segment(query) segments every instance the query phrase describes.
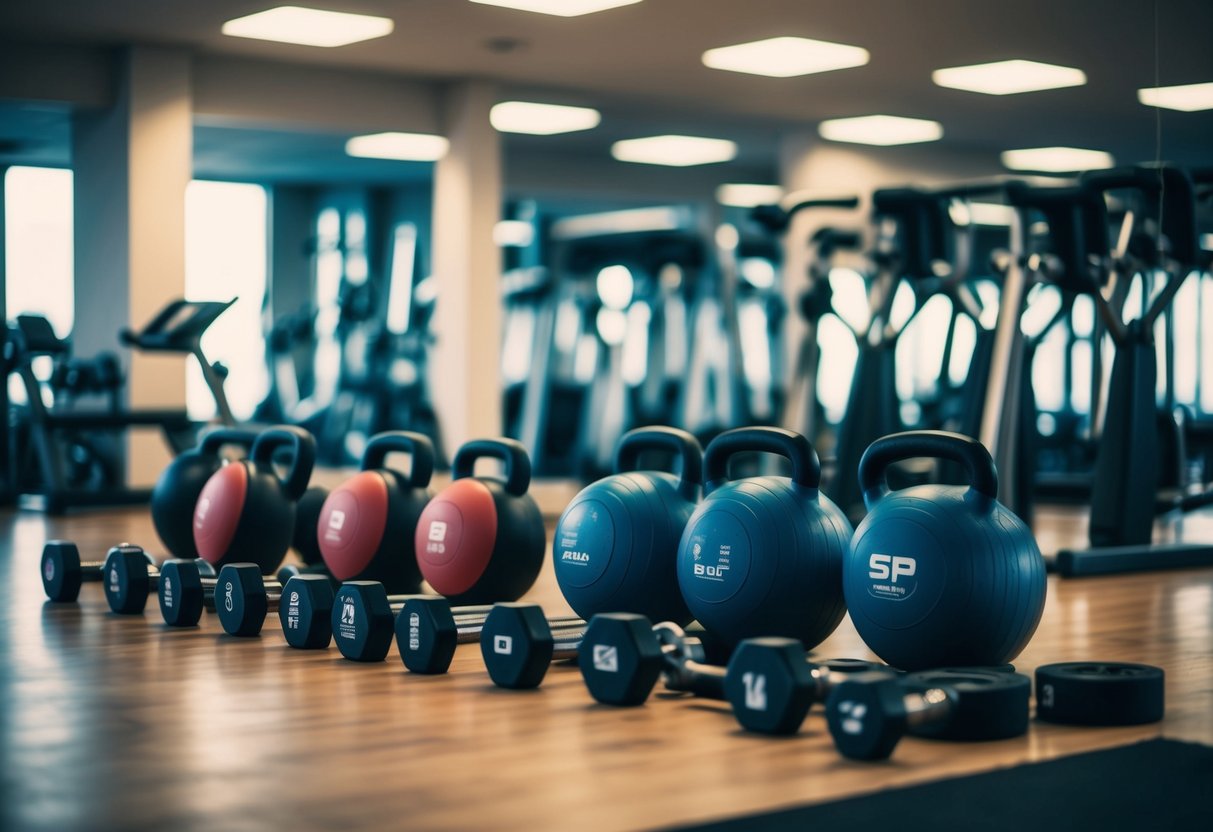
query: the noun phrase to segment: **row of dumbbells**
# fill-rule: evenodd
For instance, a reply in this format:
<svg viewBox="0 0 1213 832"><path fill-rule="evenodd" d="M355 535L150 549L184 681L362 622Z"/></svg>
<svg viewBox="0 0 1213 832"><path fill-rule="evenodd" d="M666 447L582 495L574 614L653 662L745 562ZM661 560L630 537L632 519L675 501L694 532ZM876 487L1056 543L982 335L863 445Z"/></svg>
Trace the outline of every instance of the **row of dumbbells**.
<svg viewBox="0 0 1213 832"><path fill-rule="evenodd" d="M403 664L412 672L434 674L448 671L458 644L478 641L489 677L501 688L538 688L553 662L575 660L594 700L605 704L631 707L645 702L660 680L667 690L728 702L738 723L748 731L776 735L796 733L816 702L824 704L827 726L837 748L846 758L870 760L888 758L903 734L966 741L1006 739L1028 731L1031 682L1009 665L986 668L950 668L905 674L880 664L855 659L810 660L800 642L784 638L751 638L730 651L702 631L687 631L670 621L654 625L642 616L622 613L596 615L588 624L574 617L548 618L537 605L510 603L455 608L438 596L389 596L381 584L367 581L349 582L336 589L327 575L288 568L270 579L252 564L226 566L214 577L203 561L171 560L157 569L142 548L126 545L113 548L102 563L81 563L75 545L56 540L45 547L41 575L52 600L74 600L83 581L101 581L112 610L128 614L143 612L151 590L156 590L165 622L173 626L196 626L205 608L214 611L226 633L237 636L259 635L268 613L276 609L287 644L300 649L322 649L335 642L345 658L365 662L384 661L394 638ZM1145 665L1071 663L1037 668L1038 719L1071 724L1122 725L1158 721L1163 711L1163 671Z"/></svg>

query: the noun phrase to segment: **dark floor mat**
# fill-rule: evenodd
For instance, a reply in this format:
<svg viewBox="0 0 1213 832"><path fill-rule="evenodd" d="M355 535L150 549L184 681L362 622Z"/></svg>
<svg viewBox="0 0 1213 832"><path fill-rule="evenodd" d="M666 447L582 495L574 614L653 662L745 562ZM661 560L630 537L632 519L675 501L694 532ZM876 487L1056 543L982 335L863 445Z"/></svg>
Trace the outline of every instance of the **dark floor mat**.
<svg viewBox="0 0 1213 832"><path fill-rule="evenodd" d="M1022 832L1050 829L1087 830L1154 829L1178 830L1213 829L1213 747L1164 739L1155 740L980 774L765 814L747 816L681 829L690 830L844 830L848 832L896 832L962 830Z"/></svg>

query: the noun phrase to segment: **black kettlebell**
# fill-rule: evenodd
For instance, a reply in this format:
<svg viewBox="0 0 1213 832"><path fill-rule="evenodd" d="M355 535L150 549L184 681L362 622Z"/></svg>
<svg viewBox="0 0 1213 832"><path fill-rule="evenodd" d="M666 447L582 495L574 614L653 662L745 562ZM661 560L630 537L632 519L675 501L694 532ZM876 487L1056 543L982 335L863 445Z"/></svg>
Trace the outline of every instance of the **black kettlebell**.
<svg viewBox="0 0 1213 832"><path fill-rule="evenodd" d="M220 452L226 447L238 447L246 455L256 439L256 432L240 429L221 428L205 432L197 446L182 453L172 460L159 477L150 497L151 516L158 536L174 557L182 559L196 559L198 555L192 532L194 511L200 493L211 476L228 461Z"/></svg>
<svg viewBox="0 0 1213 832"><path fill-rule="evenodd" d="M1016 658L1038 626L1045 602L1046 580L1044 560L1030 530L1015 514L997 501L998 477L991 455L981 443L963 435L938 431L913 431L886 436L873 443L862 456L857 473L869 513L856 530L846 561L843 580L847 605L857 632L874 652L889 665L910 671L952 666L998 666ZM946 459L963 465L969 485L919 485L890 493L885 481L886 469L899 460L922 457Z"/></svg>
<svg viewBox="0 0 1213 832"><path fill-rule="evenodd" d="M434 467L433 443L423 434L400 431L381 433L371 438L364 452L360 471L333 491L324 502L314 529L324 561L333 577L341 581L379 581L391 594L411 594L419 591L422 578L414 548L416 526L421 514L432 495L428 487ZM386 457L391 452L411 454L411 465L407 475L386 467Z"/></svg>
<svg viewBox="0 0 1213 832"><path fill-rule="evenodd" d="M329 495L329 490L321 486L313 486L308 488L296 504L296 517L291 545L307 566L318 566L325 563L317 535L317 526L323 506Z"/></svg>
<svg viewBox="0 0 1213 832"><path fill-rule="evenodd" d="M641 614L654 621L671 621L684 626L692 617L679 589L676 568L679 541L697 503L702 477L702 449L695 437L684 431L667 427L649 427L632 430L621 438L616 452L615 473L589 485L577 495L563 513L556 526L552 553L557 581L571 608L586 621L598 613L623 612ZM635 471L641 453L652 450L669 451L680 463L679 477L662 471Z"/></svg>
<svg viewBox="0 0 1213 832"><path fill-rule="evenodd" d="M297 502L305 492L315 461L315 441L308 432L294 426L280 426L265 431L258 436L252 447L249 459L224 466L212 475L200 493L193 520L194 541L199 555L216 568L233 563L253 563L259 565L263 573L272 573L285 555L293 539ZM291 460L285 477L279 478L273 464L274 455L283 448L289 449Z"/></svg>
<svg viewBox="0 0 1213 832"><path fill-rule="evenodd" d="M516 600L532 586L540 570L546 545L544 522L534 499L527 493L531 471L530 460L524 446L513 439L473 439L458 449L452 464L453 481L438 493L423 510L414 536L419 569L432 589L460 604L477 604ZM473 476L475 462L484 456L499 459L505 463L504 479Z"/></svg>
<svg viewBox="0 0 1213 832"><path fill-rule="evenodd" d="M704 500L694 512L681 539L677 565L679 585L692 615L711 633L729 642L763 636L780 636L798 639L811 649L834 631L845 613L841 582L843 561L853 529L841 510L820 492L820 462L809 441L798 433L774 427L753 427L725 431L710 442L704 456ZM728 460L739 453L756 451L778 454L791 460L792 477L762 476L729 481Z"/></svg>

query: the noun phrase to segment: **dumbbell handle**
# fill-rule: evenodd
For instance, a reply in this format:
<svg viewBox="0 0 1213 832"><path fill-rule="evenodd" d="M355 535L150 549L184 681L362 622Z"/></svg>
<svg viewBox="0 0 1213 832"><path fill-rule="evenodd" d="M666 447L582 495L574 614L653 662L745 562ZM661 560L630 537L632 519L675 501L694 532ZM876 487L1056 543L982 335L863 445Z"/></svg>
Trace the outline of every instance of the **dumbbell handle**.
<svg viewBox="0 0 1213 832"><path fill-rule="evenodd" d="M453 617L457 620L463 617L475 616L484 617L492 610L492 605L475 605L471 606L458 606L450 608ZM416 596L394 595L396 596L388 596L391 611L393 615L399 615L408 600Z"/></svg>
<svg viewBox="0 0 1213 832"><path fill-rule="evenodd" d="M554 659L571 658L576 656L585 625L583 620L574 616L548 618L549 625L553 631L554 649L557 652L563 651L567 653L571 651L571 655L553 656ZM470 643L478 640L483 630L487 615L479 620L467 621L457 621L458 643Z"/></svg>
<svg viewBox="0 0 1213 832"><path fill-rule="evenodd" d="M943 688L932 688L927 690L908 694L903 697L903 704L906 724L910 727L914 727L937 724L949 718L953 711L953 700Z"/></svg>
<svg viewBox="0 0 1213 832"><path fill-rule="evenodd" d="M271 584L267 581L266 590L275 590L266 592L266 600L269 605L268 609L272 611L276 609L282 595L282 587L276 583ZM214 612L217 603L215 599L216 595L215 590L215 584L208 586L204 584L203 593L203 598L204 608L208 611Z"/></svg>
<svg viewBox="0 0 1213 832"><path fill-rule="evenodd" d="M688 659L678 659L667 653L667 663L677 663L668 668L663 680L668 690L691 693L701 697L722 700L726 698L724 687L726 668L719 666L706 664Z"/></svg>

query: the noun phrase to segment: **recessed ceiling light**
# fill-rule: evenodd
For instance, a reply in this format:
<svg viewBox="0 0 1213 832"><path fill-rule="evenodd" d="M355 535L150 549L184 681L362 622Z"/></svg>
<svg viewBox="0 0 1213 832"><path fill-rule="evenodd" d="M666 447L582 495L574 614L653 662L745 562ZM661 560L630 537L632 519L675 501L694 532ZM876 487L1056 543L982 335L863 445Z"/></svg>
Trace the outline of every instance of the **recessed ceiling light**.
<svg viewBox="0 0 1213 832"><path fill-rule="evenodd" d="M497 103L490 111L490 122L495 129L502 132L549 135L592 129L600 123L601 117L597 109L517 101Z"/></svg>
<svg viewBox="0 0 1213 832"><path fill-rule="evenodd" d="M711 49L703 53L702 60L706 67L776 77L790 77L861 66L869 62L868 50L859 47L798 37L777 37L764 40Z"/></svg>
<svg viewBox="0 0 1213 832"><path fill-rule="evenodd" d="M1151 106L1188 112L1213 109L1213 82L1173 86L1138 89L1138 98L1140 103Z"/></svg>
<svg viewBox="0 0 1213 832"><path fill-rule="evenodd" d="M716 191L716 199L719 204L727 206L749 208L761 205L769 205L778 203L783 195L783 190L779 185L761 184L731 183L720 185Z"/></svg>
<svg viewBox="0 0 1213 832"><path fill-rule="evenodd" d="M818 127L819 136L828 140L882 146L886 146L935 141L943 136L943 127L938 121L883 115L872 115L861 117L835 119L824 121Z"/></svg>
<svg viewBox="0 0 1213 832"><path fill-rule="evenodd" d="M1090 170L1111 168L1114 164L1114 158L1106 152L1096 150L1066 147L1043 147L1005 151L1001 155L1002 164L1011 170L1053 173L1070 173Z"/></svg>
<svg viewBox="0 0 1213 832"><path fill-rule="evenodd" d="M380 133L355 136L346 142L346 152L349 156L410 161L435 161L444 157L450 144L445 137L436 135L395 132Z"/></svg>
<svg viewBox="0 0 1213 832"><path fill-rule="evenodd" d="M495 224L493 232L493 241L499 247L528 247L534 242L534 225L530 222L519 220L501 220Z"/></svg>
<svg viewBox="0 0 1213 832"><path fill-rule="evenodd" d="M641 0L470 0L475 3L552 15L568 17L584 15L613 8L637 3Z"/></svg>
<svg viewBox="0 0 1213 832"><path fill-rule="evenodd" d="M1018 59L982 64L947 68L934 71L931 76L935 84L944 87L994 95L1004 95L1084 85L1087 81L1085 73L1080 69Z"/></svg>
<svg viewBox="0 0 1213 832"><path fill-rule="evenodd" d="M615 142L611 150L612 156L619 161L680 167L731 161L737 154L737 145L732 141L720 139L675 135L662 135Z"/></svg>
<svg viewBox="0 0 1213 832"><path fill-rule="evenodd" d="M322 47L336 47L389 35L393 31L394 23L388 18L291 6L282 6L224 22L221 30L224 35Z"/></svg>

